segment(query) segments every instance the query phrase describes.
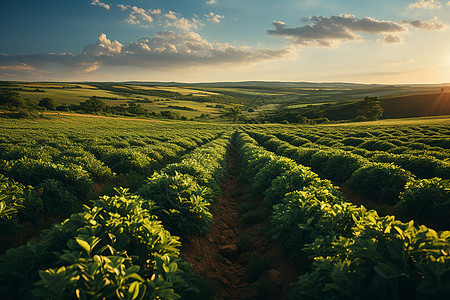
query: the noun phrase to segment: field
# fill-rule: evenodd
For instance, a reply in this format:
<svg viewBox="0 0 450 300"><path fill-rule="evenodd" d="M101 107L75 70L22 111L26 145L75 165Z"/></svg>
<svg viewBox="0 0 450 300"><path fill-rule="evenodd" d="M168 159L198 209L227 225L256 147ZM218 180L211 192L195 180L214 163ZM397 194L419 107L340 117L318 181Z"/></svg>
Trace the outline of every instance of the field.
<svg viewBox="0 0 450 300"><path fill-rule="evenodd" d="M405 299L446 299L450 291L450 118L437 117L326 125L302 126L273 124L245 125L123 118L62 114L34 120L0 119L0 293L3 299L178 299ZM204 84L201 94L229 92L228 88L215 88ZM173 106L192 102L199 106L201 102L170 99ZM183 87L176 91L188 95L194 88ZM232 93L249 93L243 85ZM42 85L25 88L61 89ZM136 91L135 82L126 85ZM175 87L167 87L165 92L173 92ZM86 84L82 89L90 89L94 85ZM110 89L125 89L124 84Z"/></svg>
<svg viewBox="0 0 450 300"><path fill-rule="evenodd" d="M53 98L58 106L76 105L93 97L97 97L107 105L114 106L137 104L154 113L171 112L189 119L204 120L215 122L223 122L226 118L228 110L236 105L242 112L241 119L247 119L249 123L259 122L293 120L289 116L301 115L323 117L336 121L353 119L358 116L358 102L365 97L378 97L384 110L384 119L444 115L450 114L450 93L441 93L441 89L447 85L401 85L397 86L369 85L345 83L306 83L272 82L206 83L187 84L154 82L93 83L29 83L0 81L0 89L10 89L19 92L22 98L37 101L45 97Z"/></svg>

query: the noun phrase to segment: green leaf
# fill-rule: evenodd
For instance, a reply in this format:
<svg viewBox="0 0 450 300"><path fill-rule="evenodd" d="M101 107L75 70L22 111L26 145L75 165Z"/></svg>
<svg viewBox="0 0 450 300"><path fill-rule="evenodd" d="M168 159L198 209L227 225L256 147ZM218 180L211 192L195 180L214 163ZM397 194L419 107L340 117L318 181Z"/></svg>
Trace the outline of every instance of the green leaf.
<svg viewBox="0 0 450 300"><path fill-rule="evenodd" d="M129 286L128 293L129 293L127 298L130 300L132 300L137 299L137 298L139 295L139 284L138 282L134 282Z"/></svg>
<svg viewBox="0 0 450 300"><path fill-rule="evenodd" d="M91 249L91 248L89 244L85 241L81 239L75 238L76 242L86 251L89 256Z"/></svg>
<svg viewBox="0 0 450 300"><path fill-rule="evenodd" d="M379 263L374 268L378 275L379 275L384 278L389 279L390 279L404 275L405 275L404 271L398 267L394 265L389 265L385 263Z"/></svg>

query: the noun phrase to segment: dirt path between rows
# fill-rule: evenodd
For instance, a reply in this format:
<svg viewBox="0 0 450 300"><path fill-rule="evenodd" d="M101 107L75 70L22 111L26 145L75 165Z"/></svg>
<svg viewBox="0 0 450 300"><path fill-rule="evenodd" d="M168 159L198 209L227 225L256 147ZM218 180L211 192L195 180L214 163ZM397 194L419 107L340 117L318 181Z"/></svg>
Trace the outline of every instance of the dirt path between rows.
<svg viewBox="0 0 450 300"><path fill-rule="evenodd" d="M214 222L207 234L202 236L192 236L183 241L183 245L181 251L183 257L193 265L194 271L203 277L211 281L215 281L220 284L216 297L218 299L238 299L249 298L253 296L249 283L245 282L245 267L236 259L237 251L237 242L239 234L239 221L238 202L231 196L238 182L238 178L237 174L229 174L221 184L222 194L213 205L212 210L214 217ZM229 161L231 168L235 165L237 159L235 155L231 155Z"/></svg>
<svg viewBox="0 0 450 300"><path fill-rule="evenodd" d="M280 249L269 239L268 230L270 225L268 209L263 206L260 199L251 196L248 190L249 186L243 182L239 175L238 157L233 148L230 152L229 163L230 173L221 184L222 194L212 206L212 212L214 216L214 222L208 234L201 236L192 236L185 239L182 243L181 256L191 263L195 272L210 282L216 283L216 293L214 299L283 299L290 283L296 280L297 274L297 263L290 261L282 254ZM240 219L240 206L249 201L255 203L253 211L260 211L264 218L254 223L243 225ZM243 247L243 239L248 242Z"/></svg>

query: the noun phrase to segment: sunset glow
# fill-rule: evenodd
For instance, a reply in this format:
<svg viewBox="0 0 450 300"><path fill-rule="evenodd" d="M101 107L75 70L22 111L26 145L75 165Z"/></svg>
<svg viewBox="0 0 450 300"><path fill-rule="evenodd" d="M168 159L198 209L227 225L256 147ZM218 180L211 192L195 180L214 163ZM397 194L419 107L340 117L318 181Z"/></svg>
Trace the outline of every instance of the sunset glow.
<svg viewBox="0 0 450 300"><path fill-rule="evenodd" d="M88 0L67 2L19 0L0 2L0 9L4 14L0 21L2 26L0 50L0 80L57 81L171 81L194 82L260 80L283 81L335 81L369 83L442 83L450 81L449 31L450 15L450 1L423 0L373 1L292 0L272 1L267 0L167 1Z"/></svg>

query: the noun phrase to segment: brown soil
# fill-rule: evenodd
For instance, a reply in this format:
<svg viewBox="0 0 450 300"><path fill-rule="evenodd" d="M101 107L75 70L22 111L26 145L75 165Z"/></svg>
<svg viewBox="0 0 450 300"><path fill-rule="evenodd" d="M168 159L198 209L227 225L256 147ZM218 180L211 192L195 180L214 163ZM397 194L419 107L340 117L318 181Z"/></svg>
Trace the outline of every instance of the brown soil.
<svg viewBox="0 0 450 300"><path fill-rule="evenodd" d="M379 216L385 216L390 215L394 216L399 220L406 223L413 219L410 217L399 216L395 205L392 205L381 203L377 200L364 197L358 193L353 191L347 187L341 185L340 189L348 201L356 205L362 205L368 209L376 210ZM418 225L424 225L428 227L437 231L450 230L441 225L429 221L425 221L420 219L414 218L414 223Z"/></svg>
<svg viewBox="0 0 450 300"><path fill-rule="evenodd" d="M214 222L210 229L210 232L203 236L192 236L185 239L181 250L182 256L193 265L194 271L208 281L219 283L214 299L282 299L286 292L289 284L295 280L297 275L295 263L287 260L278 247L267 239L268 217L261 223L245 227L240 225L239 205L245 199L249 199L249 195L237 174L231 174L221 183L222 194L213 205L212 209L214 217ZM249 280L247 270L249 261L256 256L262 257L267 263L264 270L257 280ZM252 249L238 249L237 245L240 239L246 236L251 238ZM232 152L229 162L231 170L237 167L237 156ZM235 196L235 190L243 191L240 196ZM263 210L265 209L260 203L255 210ZM250 199L259 203L261 199ZM261 294L261 288L266 292Z"/></svg>
<svg viewBox="0 0 450 300"><path fill-rule="evenodd" d="M377 211L380 216L392 215L396 216L396 210L395 205L391 205L383 203L377 200L364 197L358 193L350 189L343 184L340 189L346 198L352 203L356 205L362 205L368 209L372 209Z"/></svg>
<svg viewBox="0 0 450 300"><path fill-rule="evenodd" d="M17 225L12 224L9 228L6 233L0 233L0 253L3 254L7 250L11 248L15 248L24 245L29 242L38 241L40 234L43 229L47 229L53 226L54 224L61 223L65 218L57 216L53 216L48 214L43 214L38 220L34 222L28 221L21 222Z"/></svg>

